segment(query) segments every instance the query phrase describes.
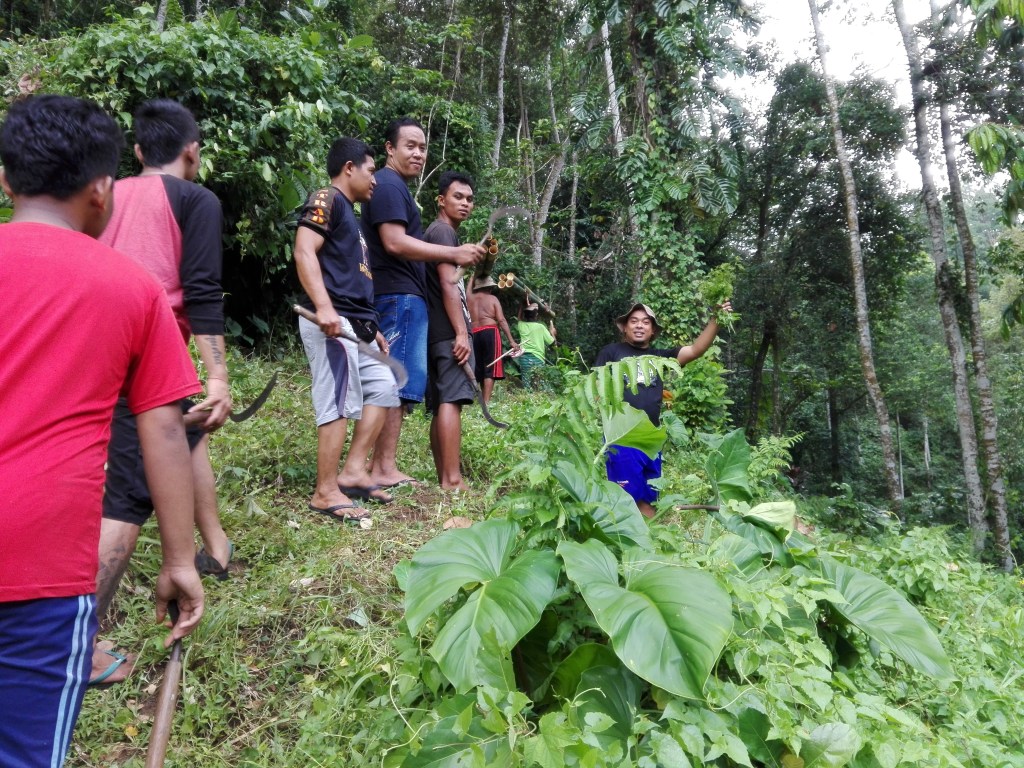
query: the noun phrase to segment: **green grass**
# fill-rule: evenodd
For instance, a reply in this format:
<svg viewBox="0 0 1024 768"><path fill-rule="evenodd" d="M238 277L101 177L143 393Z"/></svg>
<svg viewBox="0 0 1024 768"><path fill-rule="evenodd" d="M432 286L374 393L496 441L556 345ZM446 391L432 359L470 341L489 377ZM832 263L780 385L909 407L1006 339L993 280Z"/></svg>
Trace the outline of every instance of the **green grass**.
<svg viewBox="0 0 1024 768"><path fill-rule="evenodd" d="M263 409L247 423L229 424L214 436L211 452L218 481L222 521L236 547L231 579L221 583L206 579L207 613L199 629L185 640L183 690L174 723L167 763L172 766L294 766L380 764L383 741L400 741L403 723L388 698L395 682L395 625L401 618L401 596L390 572L395 564L442 530L442 523L454 514L478 520L491 505L484 494L496 468L508 463L502 438L473 405L464 414L464 453L468 480L475 490L467 495L442 492L434 484L424 489L399 488L395 504L375 508L375 526L368 532L336 524L306 509L315 478L316 437L305 360L293 350L278 350L277 359L233 359L233 396L242 407L256 395L274 370L279 370L279 383ZM67 764L71 766L142 766L165 655L160 644L164 631L153 623L152 585L160 563L156 523L149 522L114 606L115 619L103 634L120 648L141 654L136 670L125 683L87 694ZM406 420L400 450L400 466L419 479L434 481L427 437L429 423L420 410ZM522 396L500 385L491 410L507 421L525 408Z"/></svg>

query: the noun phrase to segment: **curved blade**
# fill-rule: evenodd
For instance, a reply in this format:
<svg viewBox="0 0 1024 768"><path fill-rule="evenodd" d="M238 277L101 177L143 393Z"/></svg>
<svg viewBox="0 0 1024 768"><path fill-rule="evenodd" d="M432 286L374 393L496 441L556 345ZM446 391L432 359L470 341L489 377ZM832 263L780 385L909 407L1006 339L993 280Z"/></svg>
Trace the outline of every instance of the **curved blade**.
<svg viewBox="0 0 1024 768"><path fill-rule="evenodd" d="M272 377L262 391L250 405L242 411L229 414L230 419L234 422L242 422L248 419L258 411L266 401L274 388L277 381L278 372L276 370Z"/></svg>
<svg viewBox="0 0 1024 768"><path fill-rule="evenodd" d="M485 419L494 426L501 429L507 429L509 425L499 421L492 417L486 404L483 399L481 391L473 370L467 362L462 365L462 369L472 385L477 396L478 402L480 403Z"/></svg>

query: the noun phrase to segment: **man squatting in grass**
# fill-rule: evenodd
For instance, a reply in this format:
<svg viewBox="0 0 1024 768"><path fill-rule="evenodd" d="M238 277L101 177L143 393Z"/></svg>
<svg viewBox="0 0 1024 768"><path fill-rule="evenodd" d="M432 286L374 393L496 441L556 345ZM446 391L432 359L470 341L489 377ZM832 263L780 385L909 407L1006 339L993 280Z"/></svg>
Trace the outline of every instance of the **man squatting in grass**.
<svg viewBox="0 0 1024 768"><path fill-rule="evenodd" d="M512 357L522 354L522 349L514 338L496 294L498 287L491 276L471 280L468 296L468 305L472 322L472 329L476 379L481 385L483 402L489 404L495 384L495 380L504 378L504 360L499 359L502 355L501 332L503 332L513 351Z"/></svg>
<svg viewBox="0 0 1024 768"><path fill-rule="evenodd" d="M193 335L206 372L206 398L198 404L186 398L181 401L192 462L195 520L205 544L194 560L200 572L225 579L233 548L219 518L214 474L209 457L209 433L223 426L232 408L225 354L222 273L222 209L216 194L194 182L200 168L200 131L192 112L174 100L158 99L143 103L135 112L133 123L135 138L134 152L143 169L137 176L117 181L114 186L114 212L99 241L132 258L160 282L168 298L180 332L185 342ZM106 616L140 536L140 530L155 507L146 481L135 418L123 397L116 405L111 430L100 539L96 606L101 620ZM119 683L129 675L135 655L121 655L100 642L94 650L90 685Z"/></svg>
<svg viewBox="0 0 1024 768"><path fill-rule="evenodd" d="M376 173L377 186L372 200L362 206L362 216L374 278L375 306L380 318L381 329L390 346L390 353L406 367L410 379L398 392L402 405L389 410L374 449L370 474L374 484L386 488L412 483L414 479L397 468L396 456L404 409L423 401L426 386L427 356L426 262L447 262L460 266L471 266L482 258L485 249L476 243L452 247L424 242L420 212L406 184L420 174L426 159L426 138L422 128L413 118L403 117L390 122L385 133L386 166Z"/></svg>
<svg viewBox="0 0 1024 768"><path fill-rule="evenodd" d="M3 189L15 202L11 223L0 226L0 496L0 765L10 768L62 766L86 688L97 624L95 589L106 450L115 403L122 394L136 416L152 498L158 509L163 562L155 587L157 621L164 621L168 600L176 600L181 612L164 645L193 631L203 613L203 590L194 564L192 472L179 401L201 389L164 292L151 275L129 258L94 240L109 220L123 137L114 120L93 103L61 96L36 96L13 104L0 131Z"/></svg>
<svg viewBox="0 0 1024 768"><path fill-rule="evenodd" d="M426 265L428 317L428 377L426 397L428 409L433 413L430 432L430 443L439 485L445 489L469 490L461 475L461 406L474 402L475 388L462 366L467 363L473 368L473 350L470 340L470 321L463 281L455 281L456 267L452 262L435 262ZM458 227L471 215L474 208L473 180L468 175L446 170L440 175L437 219L429 225L424 236L425 242L453 247L459 247Z"/></svg>
<svg viewBox="0 0 1024 768"><path fill-rule="evenodd" d="M675 359L682 367L702 356L710 347L718 333L718 325L714 315L692 345L665 349L654 348L650 345L661 329L652 310L645 304L637 303L626 313L614 320L624 340L606 346L599 352L595 366L647 355ZM608 479L622 486L635 501L640 511L647 517L653 517L655 511L652 505L657 500L658 492L649 482L661 477L662 459L660 452L653 460L639 449L614 444L607 447L606 467ZM659 426L663 392L661 380L657 378L650 382L638 383L636 395L627 387L624 392L624 400L632 406L645 412L655 426ZM725 301L718 309L727 313L732 311L731 302Z"/></svg>
<svg viewBox="0 0 1024 768"><path fill-rule="evenodd" d="M294 248L298 276L307 296L301 304L316 314L316 324L300 317L299 328L312 373L312 394L317 426L317 485L309 505L312 510L328 516L338 522L369 523L370 513L352 498L388 502L392 498L372 483L367 470L368 455L380 431L388 409L399 405L394 375L386 365L360 352L358 344L339 335L353 336L387 353L387 343L378 328L378 317L373 305L374 287L366 241L354 211L354 203L370 201L375 185L375 163L369 146L353 138L340 138L331 145L326 165L332 186L315 191L301 210ZM338 466L345 443L348 418L358 419L344 467L339 475Z"/></svg>

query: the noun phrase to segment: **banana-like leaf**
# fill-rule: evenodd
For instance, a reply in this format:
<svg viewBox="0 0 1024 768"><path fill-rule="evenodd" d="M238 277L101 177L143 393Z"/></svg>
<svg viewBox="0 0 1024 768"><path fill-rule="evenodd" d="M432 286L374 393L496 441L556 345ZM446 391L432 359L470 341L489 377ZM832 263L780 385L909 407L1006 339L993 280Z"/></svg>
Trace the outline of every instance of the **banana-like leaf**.
<svg viewBox="0 0 1024 768"><path fill-rule="evenodd" d="M627 667L643 679L679 696L697 699L703 698L703 687L733 627L731 598L714 578L702 571L681 566L643 550L628 550L624 555L625 587L620 586L616 559L602 543L592 539L583 544L564 540L556 550L565 563L568 576L578 587L599 625L608 635L616 654Z"/></svg>
<svg viewBox="0 0 1024 768"><path fill-rule="evenodd" d="M483 683L499 688L507 685L508 667L497 662L490 656L500 649L502 659L507 656L512 647L536 625L554 593L560 569L557 557L549 550L533 550L523 554L492 578L482 582L460 609L445 622L430 649L442 672L460 693ZM484 638L493 633L493 641L485 645Z"/></svg>
<svg viewBox="0 0 1024 768"><path fill-rule="evenodd" d="M738 428L721 439L716 437L706 441L712 450L706 463L706 470L721 504L731 500L749 501L752 497L747 470L751 460L750 449L743 430Z"/></svg>
<svg viewBox="0 0 1024 768"><path fill-rule="evenodd" d="M835 610L875 641L887 647L897 656L913 667L937 679L952 679L954 675L948 658L933 630L920 613L897 591L877 578L858 569L823 556L819 559L822 575L834 583L836 590L846 599L845 603L832 602Z"/></svg>
<svg viewBox="0 0 1024 768"><path fill-rule="evenodd" d="M649 550L653 548L649 529L635 502L624 489L615 483L605 480L595 482L584 475L569 462L558 462L552 471L552 476L579 502L594 505L591 515L599 528L612 540L625 545L635 545Z"/></svg>

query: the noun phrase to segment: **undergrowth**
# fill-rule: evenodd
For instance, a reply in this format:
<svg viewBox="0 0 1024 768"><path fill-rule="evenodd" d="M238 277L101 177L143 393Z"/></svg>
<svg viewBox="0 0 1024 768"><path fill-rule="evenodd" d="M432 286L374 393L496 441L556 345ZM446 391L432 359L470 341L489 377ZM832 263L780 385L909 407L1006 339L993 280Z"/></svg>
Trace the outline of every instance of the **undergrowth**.
<svg viewBox="0 0 1024 768"><path fill-rule="evenodd" d="M484 685L460 697L428 651L442 624L470 593L464 591L415 637L405 624L404 595L393 576L456 515L475 521L542 515L535 546L555 545L566 534L558 523L577 502L551 495L551 449L573 453L573 434L547 434L557 402L500 386L490 410L513 428L497 433L472 405L465 410L463 454L469 494L444 493L433 487L399 490L395 504L375 509L375 528L366 532L337 525L305 510L313 486L316 441L304 362L294 349L280 348L263 358L231 359L235 403L246 405L276 369L280 382L264 408L251 421L227 426L211 441L223 519L237 550L229 581L207 582L208 608L203 625L185 641L185 672L167 760L168 766L438 766L589 765L593 766L780 765L790 768L841 765L835 756L791 749L825 723L847 723L858 738L856 765L870 768L902 765L1023 766L1024 698L1019 696L1024 654L1024 605L1019 578L995 573L974 561L943 529L864 528L866 536L832 535L822 514L810 546L881 580L903 593L935 629L955 674L951 681L933 680L820 606L827 589L812 575L768 567L753 584L737 571L720 539L725 529L705 511L672 507L711 501L717 483L705 467L709 448L693 434L677 434L666 448L665 515L650 529L652 546L702 570L722 583L739 616L699 700L684 704L656 688L641 696L628 724L602 720L600 701L560 698L558 684L536 680L504 695ZM68 766L142 766L165 655L159 643L164 631L152 624L152 585L159 563L156 530L149 523L115 604L114 619L103 634L120 648L141 654L137 668L126 683L87 694ZM564 627L547 638L553 652L572 650L568 626L584 626L590 644L605 642L570 583L560 581L554 605ZM756 446L751 465L751 492L766 500L785 499L787 484L779 476L788 443ZM415 413L407 419L399 455L405 470L432 481L425 417ZM422 756L440 722L480 747L433 762ZM769 742L785 740L787 751L751 749L738 735L741 716L749 733L771 722ZM599 679L606 695L632 689L638 678L622 675L611 685L606 671ZM588 427L582 405L572 429ZM617 752L609 738L632 746Z"/></svg>

